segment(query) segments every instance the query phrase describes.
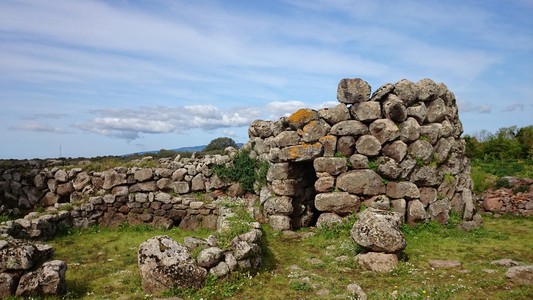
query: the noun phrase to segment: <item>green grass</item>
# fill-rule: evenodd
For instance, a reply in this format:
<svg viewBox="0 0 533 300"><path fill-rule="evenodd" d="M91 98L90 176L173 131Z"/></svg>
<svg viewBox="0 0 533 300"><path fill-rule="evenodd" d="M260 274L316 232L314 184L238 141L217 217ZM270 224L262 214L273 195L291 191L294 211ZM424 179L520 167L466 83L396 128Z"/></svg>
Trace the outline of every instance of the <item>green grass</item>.
<svg viewBox="0 0 533 300"><path fill-rule="evenodd" d="M533 160L471 160L471 176L474 183L474 191L478 193L482 192L490 188L495 188L500 177L511 176L522 178L529 178L533 179Z"/></svg>
<svg viewBox="0 0 533 300"><path fill-rule="evenodd" d="M306 238L294 238L272 230L266 225L263 229L265 236L262 248L265 255L261 269L255 274L234 274L221 282L209 277L204 288L197 290L171 290L161 296L175 296L192 299L320 299L315 293L324 288L329 290L328 298L351 299L345 287L351 283L358 283L371 299L393 299L391 295L396 295L396 299L485 299L529 299L533 297L533 286L512 285L504 276L507 268L489 265L491 261L503 258L509 258L529 264L533 264L533 218L504 217L498 218L484 217L484 227L468 232L456 228L459 219L452 215L451 224L444 226L431 222L415 227L403 226L408 245L397 268L388 274L373 273L360 269L352 258L363 250L351 240L349 233L353 219L330 228L310 228L299 231L300 235L315 234ZM144 226L138 227L124 226L116 229L93 227L82 230L73 230L48 242L56 248L55 258L64 260L68 262L67 281L68 295L62 298L107 299L144 299L153 297L143 293L137 268L137 249L143 241L155 235L166 234L181 242L184 236L207 236L210 232L204 231L191 233L174 229L163 231ZM454 259L462 262L462 268L432 270L428 264L429 259ZM493 269L495 273L486 273L483 269Z"/></svg>
<svg viewBox="0 0 533 300"><path fill-rule="evenodd" d="M55 248L55 259L65 260L68 264L67 279L67 286L68 294L62 298L71 299L77 299L81 298L88 299L119 298L127 295L127 299L144 299L145 295L142 290L140 277L137 266L137 254L138 248L142 242L156 235L167 235L180 242L187 236L207 237L211 232L205 231L192 232L173 229L165 231L147 226L121 226L117 228L92 227L84 229L72 229L47 242Z"/></svg>

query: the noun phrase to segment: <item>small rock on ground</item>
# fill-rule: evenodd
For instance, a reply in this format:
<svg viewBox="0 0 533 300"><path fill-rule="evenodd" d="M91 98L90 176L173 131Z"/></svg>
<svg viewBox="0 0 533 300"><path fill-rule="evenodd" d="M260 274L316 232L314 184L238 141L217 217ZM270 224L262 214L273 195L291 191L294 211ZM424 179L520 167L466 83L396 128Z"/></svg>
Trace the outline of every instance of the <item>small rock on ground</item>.
<svg viewBox="0 0 533 300"><path fill-rule="evenodd" d="M452 260L438 260L434 259L436 260L429 260L428 262L431 268L450 268L461 267L462 263L460 261Z"/></svg>
<svg viewBox="0 0 533 300"><path fill-rule="evenodd" d="M356 296L358 300L367 300L367 296L365 292L363 290L358 284L352 283L347 286L347 289L351 294Z"/></svg>
<svg viewBox="0 0 533 300"><path fill-rule="evenodd" d="M521 265L521 263L510 259L498 259L500 260L495 260L491 262L491 265L494 265L506 267L511 267Z"/></svg>

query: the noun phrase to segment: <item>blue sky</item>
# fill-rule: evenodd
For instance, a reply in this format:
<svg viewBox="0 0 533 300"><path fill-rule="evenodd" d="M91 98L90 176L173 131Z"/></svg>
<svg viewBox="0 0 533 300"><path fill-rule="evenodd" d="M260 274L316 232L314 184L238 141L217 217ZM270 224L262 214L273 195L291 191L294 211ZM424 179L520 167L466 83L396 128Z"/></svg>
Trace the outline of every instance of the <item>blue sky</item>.
<svg viewBox="0 0 533 300"><path fill-rule="evenodd" d="M374 90L388 82L394 83L404 78L415 82L426 77L445 84L456 94L466 134L515 125L520 126L533 125L533 0L481 1L364 1L333 0L209 1L83 1L79 0L29 1L1 0L0 6L0 158L44 158L62 155L69 157L111 155L206 144L215 137L228 136L239 142L247 141L247 124L256 119L276 119L303 107L317 108L331 106L336 103L336 88L340 79L359 77L369 82Z"/></svg>

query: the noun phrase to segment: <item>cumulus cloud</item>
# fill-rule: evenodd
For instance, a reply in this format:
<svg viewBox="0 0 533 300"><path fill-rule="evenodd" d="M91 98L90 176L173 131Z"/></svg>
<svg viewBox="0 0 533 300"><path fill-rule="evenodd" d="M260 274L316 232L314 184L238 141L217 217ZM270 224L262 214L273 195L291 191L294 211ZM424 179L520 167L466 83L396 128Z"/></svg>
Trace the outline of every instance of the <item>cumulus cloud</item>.
<svg viewBox="0 0 533 300"><path fill-rule="evenodd" d="M505 112L512 112L517 110L524 111L525 105L520 103L514 103L516 104L512 104L506 107L501 111Z"/></svg>
<svg viewBox="0 0 533 300"><path fill-rule="evenodd" d="M270 119L275 119L284 116L288 116L299 109L307 107L304 103L300 101L293 100L291 101L274 101L267 104L266 109L268 111Z"/></svg>
<svg viewBox="0 0 533 300"><path fill-rule="evenodd" d="M492 108L493 107L489 104L481 104L481 105L470 103L472 102L462 100L458 100L458 105L461 112L466 112L481 113L486 114L491 112Z"/></svg>
<svg viewBox="0 0 533 300"><path fill-rule="evenodd" d="M129 140L135 140L144 134L180 133L197 128L209 131L222 128L227 128L247 126L256 118L259 116L259 110L252 108L247 108L223 110L213 105L191 105L193 106L170 107L146 107L134 109L103 109L90 111L96 117L86 122L75 125L86 132Z"/></svg>

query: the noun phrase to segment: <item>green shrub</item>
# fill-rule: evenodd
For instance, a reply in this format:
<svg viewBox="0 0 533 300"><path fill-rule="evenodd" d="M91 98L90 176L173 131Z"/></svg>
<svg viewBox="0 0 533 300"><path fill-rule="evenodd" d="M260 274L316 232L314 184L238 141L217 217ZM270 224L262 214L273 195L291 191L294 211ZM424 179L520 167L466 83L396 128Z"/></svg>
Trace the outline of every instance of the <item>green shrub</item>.
<svg viewBox="0 0 533 300"><path fill-rule="evenodd" d="M504 178L499 178L496 182L495 186L497 189L502 188L510 188L511 186L511 185L508 179Z"/></svg>
<svg viewBox="0 0 533 300"><path fill-rule="evenodd" d="M266 174L268 170L268 162L261 162L258 160L250 157L250 150L241 150L233 159L233 163L230 165L215 165L212 167L213 173L220 177L220 178L240 183L242 188L248 191L254 191L254 182L266 183Z"/></svg>

